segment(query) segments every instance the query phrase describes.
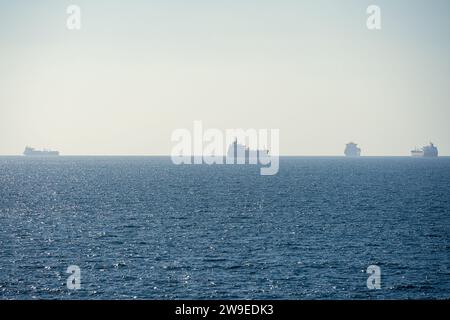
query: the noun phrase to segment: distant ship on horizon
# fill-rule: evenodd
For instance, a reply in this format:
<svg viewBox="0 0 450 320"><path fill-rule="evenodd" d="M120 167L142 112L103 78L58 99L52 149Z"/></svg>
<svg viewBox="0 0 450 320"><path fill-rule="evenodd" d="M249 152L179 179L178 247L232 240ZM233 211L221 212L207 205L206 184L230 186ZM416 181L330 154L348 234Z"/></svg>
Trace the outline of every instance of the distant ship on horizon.
<svg viewBox="0 0 450 320"><path fill-rule="evenodd" d="M227 158L235 159L245 159L246 162L250 160L251 159L255 160L260 159L264 157L269 157L269 150L266 149L262 150L252 150L248 147L245 145L238 143L236 138L236 140L229 146L227 153Z"/></svg>
<svg viewBox="0 0 450 320"><path fill-rule="evenodd" d="M411 156L416 157L438 157L438 150L436 146L431 142L430 143L430 144L419 149L415 148L415 149L411 151Z"/></svg>
<svg viewBox="0 0 450 320"><path fill-rule="evenodd" d="M41 150L36 150L35 148L29 147L27 146L24 151L23 154L25 156L59 156L59 151L45 150L47 149Z"/></svg>
<svg viewBox="0 0 450 320"><path fill-rule="evenodd" d="M345 156L350 157L359 157L361 154L361 150L356 143L351 142L347 144L346 143L346 147L344 151Z"/></svg>

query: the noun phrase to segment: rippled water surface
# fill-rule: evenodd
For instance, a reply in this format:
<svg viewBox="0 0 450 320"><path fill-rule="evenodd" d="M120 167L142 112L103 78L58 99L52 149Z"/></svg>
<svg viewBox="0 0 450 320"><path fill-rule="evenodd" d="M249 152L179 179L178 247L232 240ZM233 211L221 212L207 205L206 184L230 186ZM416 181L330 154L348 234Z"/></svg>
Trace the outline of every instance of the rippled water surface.
<svg viewBox="0 0 450 320"><path fill-rule="evenodd" d="M68 299L144 299L188 298L197 299L309 299L450 298L450 158L426 159L398 158L282 158L278 176L260 176L257 166L224 165L220 166L196 165L175 166L165 157L70 157L48 158L0 157L0 299L61 298ZM381 290L367 290L367 267L374 264L381 268ZM68 265L78 265L81 269L81 290L67 290Z"/></svg>

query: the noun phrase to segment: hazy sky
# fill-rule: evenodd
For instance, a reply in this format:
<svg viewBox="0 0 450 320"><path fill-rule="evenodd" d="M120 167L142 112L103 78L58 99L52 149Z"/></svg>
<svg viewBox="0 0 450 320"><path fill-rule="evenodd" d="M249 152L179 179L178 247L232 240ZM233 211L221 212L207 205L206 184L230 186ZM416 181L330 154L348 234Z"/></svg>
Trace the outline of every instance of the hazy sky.
<svg viewBox="0 0 450 320"><path fill-rule="evenodd" d="M341 155L346 142L359 142L364 155L408 155L411 148L433 141L438 145L441 154L450 155L450 1L374 0L370 1L332 0L209 0L99 1L77 0L69 1L0 1L0 154L20 154L26 145L57 149L63 154L114 154L153 155L169 154L173 144L170 140L172 131L179 128L191 129L194 120L202 120L205 127L220 128L280 128L280 152L286 155ZM366 8L371 4L379 5L382 11L382 31L369 31L366 27ZM66 8L70 3L81 6L81 31L69 31L66 27Z"/></svg>

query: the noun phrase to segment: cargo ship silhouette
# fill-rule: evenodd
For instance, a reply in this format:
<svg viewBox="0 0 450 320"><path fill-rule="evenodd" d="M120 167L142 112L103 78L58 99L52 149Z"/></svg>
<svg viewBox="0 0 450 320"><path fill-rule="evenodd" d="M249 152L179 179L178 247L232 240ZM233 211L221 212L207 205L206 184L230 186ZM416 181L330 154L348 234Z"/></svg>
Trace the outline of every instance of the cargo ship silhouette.
<svg viewBox="0 0 450 320"><path fill-rule="evenodd" d="M269 150L265 149L259 150L260 149L254 150L250 149L248 146L238 143L236 139L229 147L227 153L227 158L231 159L235 162L243 161L246 163L256 163L258 159L269 158Z"/></svg>
<svg viewBox="0 0 450 320"><path fill-rule="evenodd" d="M25 156L59 156L59 151L45 150L47 149L41 150L36 150L35 148L29 147L27 146L24 151L23 154Z"/></svg>
<svg viewBox="0 0 450 320"><path fill-rule="evenodd" d="M415 148L415 149L411 151L411 156L416 157L438 157L438 150L436 146L431 142L430 143L428 146L425 146L420 149Z"/></svg>
<svg viewBox="0 0 450 320"><path fill-rule="evenodd" d="M345 156L350 157L359 157L361 153L361 149L355 143L351 142L347 144L346 143L346 147L344 152Z"/></svg>

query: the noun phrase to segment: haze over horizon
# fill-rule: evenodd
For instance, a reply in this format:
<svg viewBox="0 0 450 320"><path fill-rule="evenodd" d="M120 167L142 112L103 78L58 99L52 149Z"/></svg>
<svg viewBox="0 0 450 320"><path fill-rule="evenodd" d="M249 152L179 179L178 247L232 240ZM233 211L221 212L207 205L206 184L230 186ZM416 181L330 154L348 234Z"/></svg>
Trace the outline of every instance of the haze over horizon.
<svg viewBox="0 0 450 320"><path fill-rule="evenodd" d="M0 155L20 155L26 146L59 150L62 155L169 155L174 143L170 141L173 130L183 128L192 130L194 120L202 120L205 128L255 128L280 129L280 155L342 155L346 143L353 141L359 144L365 156L408 156L411 149L433 142L438 146L440 155L450 155L450 90L450 2L445 0L347 1L242 0L220 1L193 0L188 4L180 0L97 1L93 3L86 0L62 1L0 1ZM371 3L381 7L383 29L373 32L366 28L366 9ZM71 3L81 7L81 30L71 31L66 28L66 9Z"/></svg>

